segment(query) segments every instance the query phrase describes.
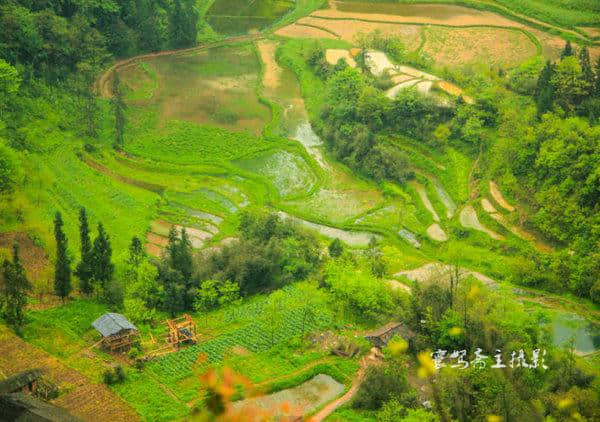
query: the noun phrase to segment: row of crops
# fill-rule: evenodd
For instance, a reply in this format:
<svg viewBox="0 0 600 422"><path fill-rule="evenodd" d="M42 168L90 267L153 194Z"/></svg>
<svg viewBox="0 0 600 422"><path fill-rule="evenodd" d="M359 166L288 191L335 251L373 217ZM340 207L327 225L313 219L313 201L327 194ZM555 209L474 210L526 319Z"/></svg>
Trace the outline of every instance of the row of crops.
<svg viewBox="0 0 600 422"><path fill-rule="evenodd" d="M268 350L277 344L308 332L324 329L330 326L333 321L330 315L323 310L318 308L312 317L308 318L305 311L299 308L290 307L283 309L276 325L267 326L259 321L259 317L265 306L266 300L251 303L236 310L235 320L247 321L245 325L238 329L215 338L183 349L160 358L150 363L148 368L159 378L169 383L174 383L191 375L194 370L201 371L211 365L220 362L225 358L233 355L232 348L241 347L250 352L256 353ZM293 300L303 294L302 290L292 287L284 289L286 304L292 304Z"/></svg>

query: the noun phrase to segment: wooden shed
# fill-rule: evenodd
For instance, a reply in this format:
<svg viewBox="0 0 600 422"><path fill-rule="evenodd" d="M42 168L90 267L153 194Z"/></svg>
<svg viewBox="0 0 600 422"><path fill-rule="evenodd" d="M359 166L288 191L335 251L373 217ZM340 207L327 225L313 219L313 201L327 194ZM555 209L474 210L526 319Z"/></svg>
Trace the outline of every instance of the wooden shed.
<svg viewBox="0 0 600 422"><path fill-rule="evenodd" d="M24 393L13 393L11 394L0 394L0 421L23 422L83 422L82 420L73 416L63 409Z"/></svg>
<svg viewBox="0 0 600 422"><path fill-rule="evenodd" d="M128 320L123 315L116 313L106 313L92 323L92 326L103 336L102 343L103 347L112 352L128 350L132 346L133 341L138 335L138 329Z"/></svg>
<svg viewBox="0 0 600 422"><path fill-rule="evenodd" d="M35 392L37 381L42 377L42 371L39 369L31 369L12 376L0 381L0 394L5 394L23 392L31 393Z"/></svg>
<svg viewBox="0 0 600 422"><path fill-rule="evenodd" d="M400 336L409 343L413 339L415 335L409 328L398 322L390 322L382 327L365 335L365 337L374 347L382 348L387 345L390 340L396 335Z"/></svg>

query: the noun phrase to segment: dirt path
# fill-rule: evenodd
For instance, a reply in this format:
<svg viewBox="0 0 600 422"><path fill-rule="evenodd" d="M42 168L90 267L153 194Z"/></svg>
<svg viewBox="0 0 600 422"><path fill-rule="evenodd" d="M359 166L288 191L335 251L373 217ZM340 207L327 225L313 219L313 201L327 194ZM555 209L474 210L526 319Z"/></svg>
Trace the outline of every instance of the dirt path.
<svg viewBox="0 0 600 422"><path fill-rule="evenodd" d="M145 54L118 61L102 73L95 83L94 88L95 94L105 98L112 98L112 75L114 71L124 66L130 65L136 62L153 58L186 53L224 45L245 40L256 40L261 38L262 34L250 34L252 35L247 35L229 38L225 40L212 43L204 44L188 48L162 51L154 53Z"/></svg>
<svg viewBox="0 0 600 422"><path fill-rule="evenodd" d="M360 363L360 367L353 381L351 388L343 395L326 406L314 415L307 419L310 422L321 422L340 407L351 400L358 390L364 378L366 370L369 366L377 363L378 359L375 353L372 350L368 355L362 358Z"/></svg>

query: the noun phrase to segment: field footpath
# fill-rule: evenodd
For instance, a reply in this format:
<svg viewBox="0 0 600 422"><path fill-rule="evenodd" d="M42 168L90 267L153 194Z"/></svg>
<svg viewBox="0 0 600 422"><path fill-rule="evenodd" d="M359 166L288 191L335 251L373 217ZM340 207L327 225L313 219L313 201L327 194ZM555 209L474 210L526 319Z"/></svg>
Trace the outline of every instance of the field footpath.
<svg viewBox="0 0 600 422"><path fill-rule="evenodd" d="M352 399L358 390L366 374L366 369L370 366L380 362L378 358L379 350L375 348L378 352L374 352L372 348L370 353L361 359L360 363L360 367L355 377L349 390L342 396L328 404L314 415L308 418L308 422L321 422L340 407Z"/></svg>

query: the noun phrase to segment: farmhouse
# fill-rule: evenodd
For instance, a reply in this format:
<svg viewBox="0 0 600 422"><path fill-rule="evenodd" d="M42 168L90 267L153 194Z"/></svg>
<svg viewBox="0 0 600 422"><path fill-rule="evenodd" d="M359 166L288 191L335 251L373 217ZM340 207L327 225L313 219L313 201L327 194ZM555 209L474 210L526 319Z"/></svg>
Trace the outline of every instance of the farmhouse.
<svg viewBox="0 0 600 422"><path fill-rule="evenodd" d="M111 352L126 350L130 348L134 338L138 336L138 329L128 320L123 315L116 313L106 313L92 323L92 326L103 336L102 345Z"/></svg>
<svg viewBox="0 0 600 422"><path fill-rule="evenodd" d="M414 338L414 333L407 327L400 323L395 322L391 322L376 330L365 335L365 339L367 339L372 345L376 347L383 348L395 335L399 335L407 341L410 342L411 339Z"/></svg>
<svg viewBox="0 0 600 422"><path fill-rule="evenodd" d="M73 417L62 409L47 403L27 393L36 393L36 387L42 375L41 369L31 369L15 375L0 381L0 421L64 422L75 422L80 420Z"/></svg>

